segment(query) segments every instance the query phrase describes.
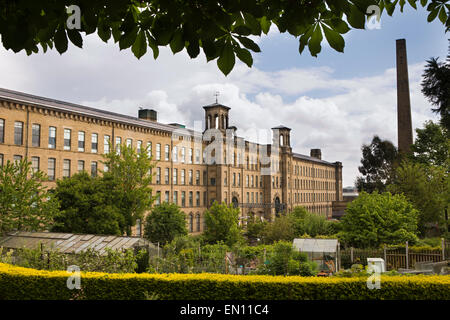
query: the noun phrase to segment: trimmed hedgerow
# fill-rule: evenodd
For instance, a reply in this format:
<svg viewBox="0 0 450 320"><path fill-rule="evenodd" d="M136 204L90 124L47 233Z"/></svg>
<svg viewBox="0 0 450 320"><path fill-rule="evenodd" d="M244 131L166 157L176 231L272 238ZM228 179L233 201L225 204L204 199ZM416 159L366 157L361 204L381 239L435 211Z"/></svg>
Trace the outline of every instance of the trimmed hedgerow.
<svg viewBox="0 0 450 320"><path fill-rule="evenodd" d="M450 276L381 276L381 289L368 289L366 285L366 278L344 278L334 277L326 278L291 276L245 276L214 274L113 274L89 272L81 274L81 290L69 290L66 285L69 273L62 271L47 271L24 268L0 263L0 299L144 299L151 296L161 299L218 300L250 300L254 299L269 300L338 299L450 299Z"/></svg>

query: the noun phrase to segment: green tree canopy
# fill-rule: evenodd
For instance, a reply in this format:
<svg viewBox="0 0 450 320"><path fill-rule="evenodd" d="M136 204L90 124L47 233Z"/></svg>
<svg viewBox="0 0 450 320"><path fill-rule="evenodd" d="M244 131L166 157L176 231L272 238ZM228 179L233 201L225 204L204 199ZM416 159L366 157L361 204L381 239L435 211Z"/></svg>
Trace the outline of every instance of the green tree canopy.
<svg viewBox="0 0 450 320"><path fill-rule="evenodd" d="M442 62L437 58L432 58L428 60L423 74L423 80L421 84L422 88L422 92L432 105L436 107L431 110L441 116L440 123L447 131L448 135L450 132L450 55L447 55L447 62Z"/></svg>
<svg viewBox="0 0 450 320"><path fill-rule="evenodd" d="M103 155L104 159L104 165L109 169L103 173L103 178L113 180L112 187L110 191L114 196L114 203L125 219L125 231L127 235L131 235L131 228L136 225L138 218L142 221L144 213L150 210L153 202L151 183L152 179L152 175L151 171L154 166L152 159L148 152L147 148L143 149L139 153L131 146L124 144L118 149L116 145L116 151Z"/></svg>
<svg viewBox="0 0 450 320"><path fill-rule="evenodd" d="M110 191L115 188L114 181L110 178L92 177L86 172L82 172L73 175L72 177L57 181L57 185L55 189L55 194L61 205L61 214L57 219L59 225L54 227L51 231L60 232L83 233L92 234L100 234L123 235L126 227L125 219L116 204L114 194Z"/></svg>
<svg viewBox="0 0 450 320"><path fill-rule="evenodd" d="M269 244L273 243L277 241L292 241L295 237L296 234L295 221L290 215L283 215L276 217L273 222L267 224L263 232L263 239L264 243L268 243Z"/></svg>
<svg viewBox="0 0 450 320"><path fill-rule="evenodd" d="M445 167L450 157L450 136L446 129L440 125L432 122L433 121L426 121L423 129L417 128L416 130L417 136L415 141L411 148L414 153L412 159L417 162L427 165L441 166Z"/></svg>
<svg viewBox="0 0 450 320"><path fill-rule="evenodd" d="M164 245L165 244L172 241L177 237L187 235L188 233L186 226L186 218L184 214L177 205L164 202L161 205L155 206L147 216L145 221L144 232L144 236L154 243L158 242Z"/></svg>
<svg viewBox="0 0 450 320"><path fill-rule="evenodd" d="M30 162L26 159L12 163L8 160L4 166L0 167L0 234L13 230L26 231L33 231L46 230L54 224L54 218L59 214L58 203L54 196L43 183L48 179L42 171L37 171L33 172Z"/></svg>
<svg viewBox="0 0 450 320"><path fill-rule="evenodd" d="M392 195L390 192L380 193L376 191L370 194L363 192L354 200L349 204L346 210L346 215L341 219L342 227L339 238L347 244L360 248L369 247L376 247L382 244L398 244L407 241L414 243L417 239L417 225L418 213L411 203L402 195Z"/></svg>
<svg viewBox="0 0 450 320"><path fill-rule="evenodd" d="M445 213L450 203L450 180L448 176L448 171L439 166L432 166L420 163L417 163L405 160L401 164L395 171L395 176L391 185L388 186L388 190L393 193L405 195L418 211L419 217L419 228L423 235L429 227L437 225L441 227L441 230L446 230L447 218Z"/></svg>
<svg viewBox="0 0 450 320"><path fill-rule="evenodd" d="M216 1L202 0L198 1L122 0L111 1L103 0L38 1L32 0L13 1L0 0L0 33L3 46L16 52L24 50L29 54L38 53L40 44L44 52L49 48L55 47L60 54L67 50L69 41L81 48L83 44L83 35L97 33L98 37L106 42L112 37L121 50L130 48L138 59L146 53L149 46L152 50L154 59L158 57L160 46L169 46L174 54L185 49L191 58L196 58L202 49L208 61L216 59L218 67L226 75L233 69L236 56L250 67L253 62L251 51L259 52L260 48L250 37L268 33L273 23L281 33L287 33L299 39L299 53L308 47L311 55L316 56L321 50L321 43L325 39L331 47L343 53L345 43L342 35L348 32L351 28L364 29L366 20L375 11L370 5L378 5L381 14L384 10L391 16L398 7L403 11L406 0L356 0L292 1L277 0L237 1L220 0ZM450 25L448 0L420 0L421 5L429 12L428 21L430 22L438 18L448 29ZM74 11L67 12L69 5L77 5L80 9L80 29L68 27L68 17L74 26ZM419 0L407 0L408 4L416 10Z"/></svg>
<svg viewBox="0 0 450 320"><path fill-rule="evenodd" d="M362 154L361 165L358 169L362 176L357 177L356 184L358 191L365 191L370 193L376 190L381 192L385 191L386 185L388 184L393 168L398 156L397 148L389 140L381 140L378 136L374 136L370 145L362 145Z"/></svg>
<svg viewBox="0 0 450 320"><path fill-rule="evenodd" d="M205 211L204 216L206 227L206 229L203 234L205 240L210 243L215 243L221 241L231 246L242 239L241 232L239 226L239 208L234 208L232 204L228 205L224 204L219 204L215 201L209 209Z"/></svg>

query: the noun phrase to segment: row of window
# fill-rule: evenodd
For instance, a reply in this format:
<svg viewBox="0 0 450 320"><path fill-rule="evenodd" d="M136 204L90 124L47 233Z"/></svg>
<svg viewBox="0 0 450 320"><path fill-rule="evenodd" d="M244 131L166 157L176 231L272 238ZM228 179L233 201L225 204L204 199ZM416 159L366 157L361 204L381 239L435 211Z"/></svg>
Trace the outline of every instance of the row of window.
<svg viewBox="0 0 450 320"><path fill-rule="evenodd" d="M190 213L188 217L188 231L192 233L193 231L194 233L194 217L193 213ZM201 220L200 212L195 215L195 218L196 232L200 232ZM206 228L205 221L204 223L204 229Z"/></svg>
<svg viewBox="0 0 450 320"><path fill-rule="evenodd" d="M49 181L54 181L56 178L57 166L55 158L47 158L47 175ZM62 176L65 178L71 176L71 159L64 159L62 166ZM32 156L31 159L31 167L33 172L40 171L38 170L44 171L42 167L41 161L40 157ZM97 161L91 161L90 167L90 171L92 176L97 176L98 169L98 165ZM77 160L77 171L81 172L86 170L84 160ZM19 162L23 159L22 155L13 155L13 162ZM0 153L0 166L3 166L4 162L4 155Z"/></svg>
<svg viewBox="0 0 450 320"><path fill-rule="evenodd" d="M308 180L298 179L294 179L294 189L308 189L329 190L334 190L335 185L334 182L322 181ZM289 183L289 187L290 189L290 185Z"/></svg>
<svg viewBox="0 0 450 320"><path fill-rule="evenodd" d="M296 165L295 164L293 174L302 176L311 177L330 179L334 179L335 177L335 173L334 169L329 169L313 168L304 166ZM291 171L291 166L289 162L288 169L288 173L292 172Z"/></svg>
<svg viewBox="0 0 450 320"><path fill-rule="evenodd" d="M185 192L187 191L173 191L172 196L172 200L171 202L182 207L194 207L194 191ZM160 205L162 201L169 203L170 201L170 191L164 191L164 198L162 199L161 191L156 191L155 205ZM195 207L202 207L201 200L201 192L197 191L195 194ZM207 206L207 192L203 192L203 206ZM181 197L179 199L179 192ZM186 193L188 197L186 200Z"/></svg>
<svg viewBox="0 0 450 320"><path fill-rule="evenodd" d="M334 201L335 199L335 193L294 193L294 203L307 202L317 202ZM291 203L290 194L289 196L289 203Z"/></svg>

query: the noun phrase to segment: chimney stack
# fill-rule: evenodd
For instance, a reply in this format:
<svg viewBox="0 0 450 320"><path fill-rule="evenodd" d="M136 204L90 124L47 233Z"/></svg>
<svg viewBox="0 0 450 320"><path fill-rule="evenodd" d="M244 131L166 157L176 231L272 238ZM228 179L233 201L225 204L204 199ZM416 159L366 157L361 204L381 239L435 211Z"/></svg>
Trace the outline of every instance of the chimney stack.
<svg viewBox="0 0 450 320"><path fill-rule="evenodd" d="M310 156L318 159L321 160L321 149L311 149L310 152Z"/></svg>
<svg viewBox="0 0 450 320"><path fill-rule="evenodd" d="M157 120L157 113L155 110L151 109L146 109L140 108L138 112L138 118L140 119L152 121L156 122Z"/></svg>
<svg viewBox="0 0 450 320"><path fill-rule="evenodd" d="M397 110L398 132L398 150L402 153L410 153L410 147L413 143L410 97L409 88L408 70L406 48L406 43L405 39L398 39L396 42L397 75Z"/></svg>

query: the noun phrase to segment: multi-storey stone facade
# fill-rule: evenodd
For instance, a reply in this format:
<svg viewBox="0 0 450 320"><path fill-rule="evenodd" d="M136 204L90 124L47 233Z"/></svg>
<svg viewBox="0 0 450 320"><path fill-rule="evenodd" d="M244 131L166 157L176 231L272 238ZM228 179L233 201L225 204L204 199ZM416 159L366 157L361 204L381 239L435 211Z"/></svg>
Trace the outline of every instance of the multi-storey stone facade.
<svg viewBox="0 0 450 320"><path fill-rule="evenodd" d="M242 222L250 215L270 221L278 214L291 210L296 206L303 206L313 212L331 217L332 201L342 200L342 163L336 162L332 163L322 160L320 149L312 149L310 156L292 152L290 141L290 129L283 126L273 127L273 143L266 145L253 143L236 136L236 127L229 126L229 107L216 103L205 107L205 129L194 131L177 124L164 124L157 122L155 110L140 110L137 118L8 90L0 88L0 164L26 157L35 169L39 169L48 174L50 187L54 185L56 180L68 177L84 169L94 175L104 169L101 162L103 153L116 151L120 144L132 145L135 149L148 149L156 163L153 174L153 191L160 195L159 200L177 203L187 215L188 230L192 233L202 232L204 228L203 212L215 201L222 202L240 207ZM115 150L109 150L109 140Z"/></svg>

